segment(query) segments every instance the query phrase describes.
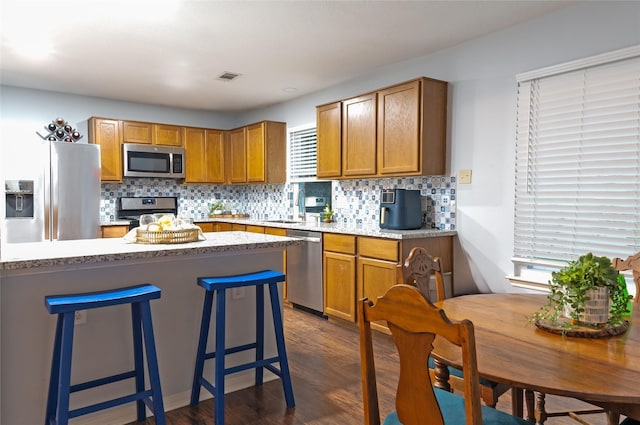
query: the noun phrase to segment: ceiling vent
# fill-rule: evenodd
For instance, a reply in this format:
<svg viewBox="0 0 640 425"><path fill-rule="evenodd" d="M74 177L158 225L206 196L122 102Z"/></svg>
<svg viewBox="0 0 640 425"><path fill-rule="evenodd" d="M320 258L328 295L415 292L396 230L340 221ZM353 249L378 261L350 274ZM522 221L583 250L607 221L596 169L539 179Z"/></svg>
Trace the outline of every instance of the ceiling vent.
<svg viewBox="0 0 640 425"><path fill-rule="evenodd" d="M225 72L223 73L216 78L221 81L227 81L225 82L231 81L240 76L242 74L238 74L230 72Z"/></svg>

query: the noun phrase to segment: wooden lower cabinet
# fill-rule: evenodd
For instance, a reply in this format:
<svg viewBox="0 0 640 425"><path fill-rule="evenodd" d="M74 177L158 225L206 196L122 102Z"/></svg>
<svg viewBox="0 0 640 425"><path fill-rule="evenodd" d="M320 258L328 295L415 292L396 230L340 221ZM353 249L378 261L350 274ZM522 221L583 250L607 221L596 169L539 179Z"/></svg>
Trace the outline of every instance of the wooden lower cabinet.
<svg viewBox="0 0 640 425"><path fill-rule="evenodd" d="M356 294L354 281L356 268L356 256L354 255L325 251L323 255L323 269L325 314L352 322L356 322Z"/></svg>
<svg viewBox="0 0 640 425"><path fill-rule="evenodd" d="M212 232L216 231L216 224L218 223L210 222L195 222L196 225L199 226L203 233L204 232Z"/></svg>
<svg viewBox="0 0 640 425"><path fill-rule="evenodd" d="M265 233L265 227L263 226L250 225L246 225L245 231L249 232L258 233Z"/></svg>
<svg viewBox="0 0 640 425"><path fill-rule="evenodd" d="M326 233L323 236L323 269L324 311L326 315L335 317L353 322L356 320L356 288L355 284L356 270L356 236Z"/></svg>
<svg viewBox="0 0 640 425"><path fill-rule="evenodd" d="M129 225L109 225L105 226L101 226L101 238L117 238L124 237L128 233L129 229Z"/></svg>
<svg viewBox="0 0 640 425"><path fill-rule="evenodd" d="M397 283L397 268L406 258L413 247L419 246L424 248L433 255L441 258L445 273L452 271L452 237L436 237L404 240L324 233L323 275L325 314L329 316L355 322L359 319L356 316L356 301L364 297L375 302L377 298L384 295L390 287ZM386 323L373 323L372 328L389 333Z"/></svg>
<svg viewBox="0 0 640 425"><path fill-rule="evenodd" d="M397 262L363 257L358 257L357 264L357 301L365 297L372 301L376 302L377 298L383 296L396 282L396 272ZM371 328L387 332L388 328L386 322L371 322Z"/></svg>

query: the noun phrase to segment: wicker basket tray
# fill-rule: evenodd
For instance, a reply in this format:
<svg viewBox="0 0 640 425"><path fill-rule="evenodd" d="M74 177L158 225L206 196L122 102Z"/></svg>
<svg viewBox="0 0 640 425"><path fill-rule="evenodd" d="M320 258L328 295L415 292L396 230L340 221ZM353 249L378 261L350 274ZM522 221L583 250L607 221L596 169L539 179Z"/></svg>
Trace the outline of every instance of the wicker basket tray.
<svg viewBox="0 0 640 425"><path fill-rule="evenodd" d="M198 228L193 229L171 230L166 230L155 232L139 229L137 229L136 240L137 243L148 244L174 244L192 242L198 240Z"/></svg>

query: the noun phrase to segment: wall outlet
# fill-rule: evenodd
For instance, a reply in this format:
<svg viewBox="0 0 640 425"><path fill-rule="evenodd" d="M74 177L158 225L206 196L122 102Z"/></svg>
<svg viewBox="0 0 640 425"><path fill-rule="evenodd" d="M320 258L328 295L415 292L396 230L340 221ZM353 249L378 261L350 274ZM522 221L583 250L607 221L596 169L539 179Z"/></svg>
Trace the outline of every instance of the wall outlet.
<svg viewBox="0 0 640 425"><path fill-rule="evenodd" d="M75 311L74 325L78 325L85 324L87 323L87 311L85 310L78 310L80 311Z"/></svg>
<svg viewBox="0 0 640 425"><path fill-rule="evenodd" d="M471 184L472 178L472 171L469 169L463 169L458 171L458 183L461 184Z"/></svg>
<svg viewBox="0 0 640 425"><path fill-rule="evenodd" d="M243 287L239 287L237 288L232 288L231 298L234 299L239 299L244 298L245 294L245 288Z"/></svg>

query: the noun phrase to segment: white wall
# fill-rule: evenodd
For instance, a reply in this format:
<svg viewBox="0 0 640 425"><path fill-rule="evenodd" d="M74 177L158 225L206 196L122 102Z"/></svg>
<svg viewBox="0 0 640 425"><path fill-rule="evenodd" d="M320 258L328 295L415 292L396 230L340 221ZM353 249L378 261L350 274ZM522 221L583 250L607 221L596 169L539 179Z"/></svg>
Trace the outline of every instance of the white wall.
<svg viewBox="0 0 640 425"><path fill-rule="evenodd" d="M201 126L228 128L265 119L286 121L290 127L315 122L315 106L380 88L420 76L426 76L450 81L448 173L455 175L459 169L473 169L472 185L458 185L457 220L459 239L455 259L455 278L457 287L477 287L482 291L510 291L511 287L504 276L512 271L513 190L516 74L640 43L640 2L594 2L577 4L533 21L430 55L378 69L353 81L279 105L238 115L213 114L71 96L3 87L0 96L2 120L27 117L41 125L59 115L75 123L94 115ZM1 144L8 143L3 134Z"/></svg>
<svg viewBox="0 0 640 425"><path fill-rule="evenodd" d="M458 245L455 254L455 281L458 288L473 287L472 279L480 291L508 292L513 290L504 276L512 272L514 168L516 74L633 45L640 44L640 2L586 2L559 11L533 21L430 55L379 69L347 84L266 109L247 113L240 119L247 121L285 116L289 125L293 126L315 121L315 105L330 102L420 76L431 77L450 81L448 173L455 175L459 169L473 169L472 185L458 185L457 214Z"/></svg>

